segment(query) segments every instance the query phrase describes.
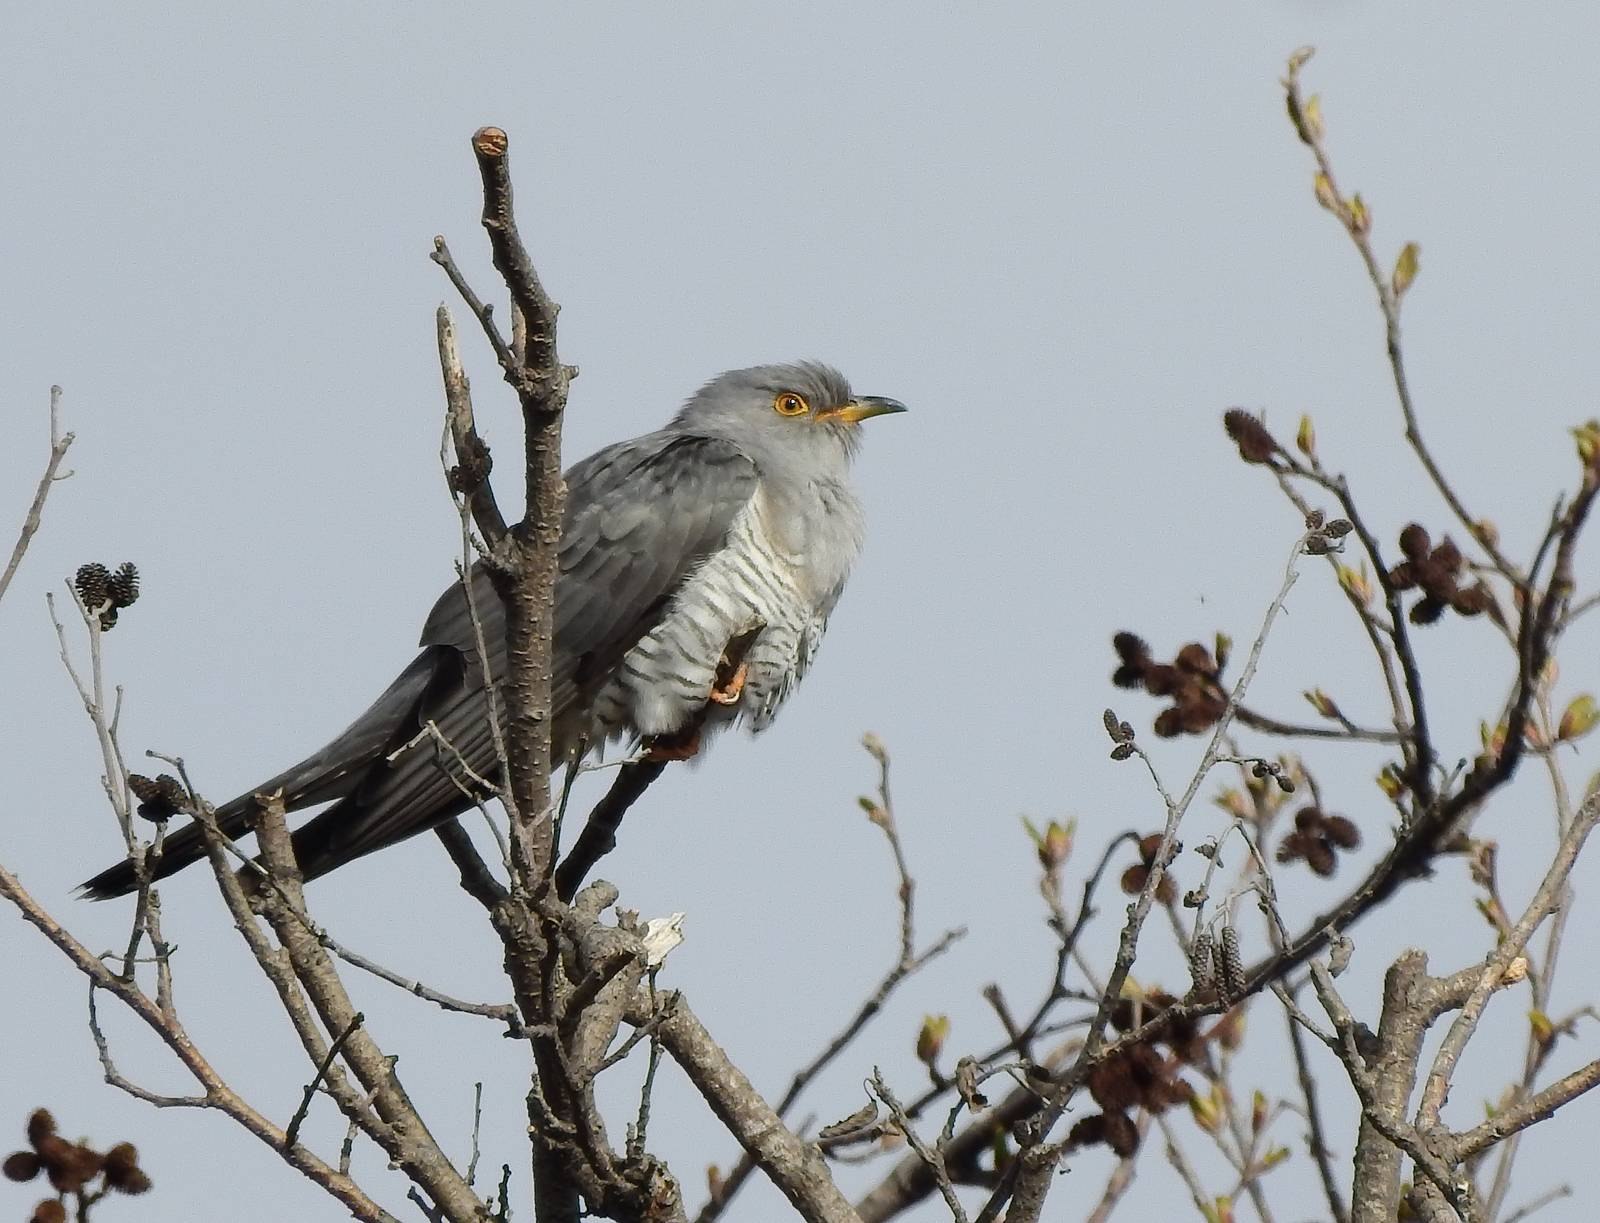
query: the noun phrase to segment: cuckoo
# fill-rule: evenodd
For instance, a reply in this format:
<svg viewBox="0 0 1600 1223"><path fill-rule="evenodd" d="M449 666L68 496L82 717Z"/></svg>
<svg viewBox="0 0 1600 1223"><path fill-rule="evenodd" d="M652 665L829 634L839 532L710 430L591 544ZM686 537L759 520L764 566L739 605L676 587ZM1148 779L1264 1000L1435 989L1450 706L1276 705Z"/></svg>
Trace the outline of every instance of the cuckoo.
<svg viewBox="0 0 1600 1223"><path fill-rule="evenodd" d="M810 664L863 541L864 515L849 476L862 420L905 410L895 399L855 395L837 370L807 361L723 373L699 390L663 429L604 448L570 469L555 594L552 681L552 759L559 767L622 738L667 758L693 756L704 737L736 722L764 730ZM292 834L298 864L308 879L433 827L474 806L478 787L464 779L499 775L488 696L504 672L504 607L481 566L442 595L425 622L419 655L355 722L318 752L215 811L222 832L236 838L247 831L255 793L280 793L287 810L332 803ZM192 824L168 835L154 875L164 877L205 855L203 832ZM138 886L131 862L119 863L86 882L84 891L97 899L126 894Z"/></svg>

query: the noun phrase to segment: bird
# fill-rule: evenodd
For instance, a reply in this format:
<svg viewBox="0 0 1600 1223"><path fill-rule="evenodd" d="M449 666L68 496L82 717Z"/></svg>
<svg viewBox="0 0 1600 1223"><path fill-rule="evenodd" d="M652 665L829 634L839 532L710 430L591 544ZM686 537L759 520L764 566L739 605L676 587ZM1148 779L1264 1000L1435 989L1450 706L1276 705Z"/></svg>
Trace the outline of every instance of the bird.
<svg viewBox="0 0 1600 1223"><path fill-rule="evenodd" d="M863 420L907 410L894 398L854 394L842 373L816 361L729 370L701 386L663 428L604 448L566 470L567 496L558 553L552 653L552 762L570 767L615 740L638 741L659 760L696 756L709 736L738 722L763 731L813 662L821 637L864 543L864 510L850 480ZM287 811L331 803L291 835L298 866L307 880L422 832L471 809L498 775L489 697L505 670L505 610L481 561L440 596L423 625L419 654L353 723L319 751L214 811L221 832L235 839L248 831L258 794L280 794ZM205 834L193 823L167 835L152 875L162 879L205 856ZM133 864L127 859L85 881L80 890L94 900L129 894L139 886Z"/></svg>

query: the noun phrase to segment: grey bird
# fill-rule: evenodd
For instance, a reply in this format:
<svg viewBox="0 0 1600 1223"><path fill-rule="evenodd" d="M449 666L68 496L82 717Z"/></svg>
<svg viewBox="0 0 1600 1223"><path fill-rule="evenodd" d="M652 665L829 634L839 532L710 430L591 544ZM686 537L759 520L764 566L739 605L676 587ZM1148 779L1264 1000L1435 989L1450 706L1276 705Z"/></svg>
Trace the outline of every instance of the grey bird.
<svg viewBox="0 0 1600 1223"><path fill-rule="evenodd" d="M554 608L552 758L559 766L617 739L641 739L667 758L693 755L702 736L742 719L753 732L765 729L809 665L862 544L865 517L849 478L861 420L906 409L894 399L853 395L843 375L822 364L803 362L729 371L703 386L663 429L603 449L570 469ZM246 833L255 794L280 792L288 811L333 802L292 834L296 858L307 879L431 828L473 807L473 775L493 781L498 774L486 683L498 682L504 670L504 608L481 567L473 573L471 602L459 581L438 599L423 628L420 654L352 725L312 756L216 810L221 829L232 838ZM202 831L193 824L167 836L155 876L164 877L205 856ZM124 861L84 883L84 892L96 899L126 894L138 886L131 863ZM487 669L478 654L474 607L487 649Z"/></svg>

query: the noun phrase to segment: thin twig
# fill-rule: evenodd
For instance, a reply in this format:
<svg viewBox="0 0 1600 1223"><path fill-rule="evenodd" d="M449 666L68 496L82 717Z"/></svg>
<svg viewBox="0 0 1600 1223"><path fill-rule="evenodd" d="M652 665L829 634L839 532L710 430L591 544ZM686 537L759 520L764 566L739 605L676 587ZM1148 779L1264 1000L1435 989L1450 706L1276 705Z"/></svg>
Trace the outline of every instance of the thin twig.
<svg viewBox="0 0 1600 1223"><path fill-rule="evenodd" d="M1504 1217L1503 1223L1520 1223L1551 1203L1572 1196L1573 1190L1569 1184L1561 1184L1537 1196Z"/></svg>
<svg viewBox="0 0 1600 1223"><path fill-rule="evenodd" d="M1297 121L1297 130L1312 154L1332 201L1329 205L1354 245L1376 293L1384 323L1386 348L1394 387L1405 424L1405 436L1438 492L1474 541L1485 551L1501 574L1515 585L1526 587L1528 579L1502 552L1482 523L1469 512L1438 465L1422 437L1417 413L1410 391L1400 340L1401 293L1380 266L1370 240L1370 225L1362 224L1340 190L1319 124ZM1291 59L1284 84L1292 115L1301 116L1306 112L1299 85L1299 71L1309 57L1309 49Z"/></svg>
<svg viewBox="0 0 1600 1223"><path fill-rule="evenodd" d="M1074 1092L1105 1049L1107 1026L1136 956L1139 937L1175 848L1178 828L1214 764L1223 755L1230 724L1256 672L1268 636L1298 577L1298 561L1305 551L1307 536L1297 538L1285 566L1283 581L1268 609L1200 762L1180 798L1170 796L1143 750L1136 747L1136 755L1143 760L1168 812L1161 841L1120 936L1117 955L1082 1049L1068 1070L1056 1078L1056 1096L1043 1112L1041 1133L1046 1135L1066 1110ZM1019 1167L1014 1162L1006 1171L984 1207L983 1217L993 1217L1014 1192ZM1133 1038L1131 1033L1119 1045Z"/></svg>
<svg viewBox="0 0 1600 1223"><path fill-rule="evenodd" d="M900 840L889 783L889 755L876 737L870 737L864 744L879 766L878 800L868 818L884 832L895 864L899 910L899 943L897 959L844 1027L793 1077L775 1112L785 1118L806 1089L856 1038L882 1009L901 983L966 935L965 927L949 930L919 954L915 947L915 884ZM729 1206L756 1167L748 1153L737 1162L716 1193L702 1208L694 1223L714 1223Z"/></svg>
<svg viewBox="0 0 1600 1223"><path fill-rule="evenodd" d="M33 537L41 525L43 509L51 488L57 480L69 478L71 471L58 475L58 470L75 437L72 432L61 433L59 408L62 390L58 385L50 388L49 422L50 426L50 454L8 562L0 578L0 598L3 598L17 571Z"/></svg>
<svg viewBox="0 0 1600 1223"><path fill-rule="evenodd" d="M1521 917L1484 963L1475 986L1444 1036L1426 1081L1417 1114L1418 1128L1429 1129L1439 1124L1439 1113L1447 1096L1454 1069L1478 1025L1484 1006L1539 924L1543 922L1557 902L1584 843L1600 818L1600 792L1592 793L1579 808L1542 881Z"/></svg>
<svg viewBox="0 0 1600 1223"><path fill-rule="evenodd" d="M888 1110L893 1123L915 1153L932 1171L936 1186L956 1223L969 1223L968 1216L954 1188L944 1156L943 1145L930 1146L919 1135L907 1115L903 1106L884 1080L880 1071L875 1067L869 1082L870 1091ZM1053 1171L1053 1160L1046 1172Z"/></svg>
<svg viewBox="0 0 1600 1223"><path fill-rule="evenodd" d="M1315 1078L1310 1069L1309 1054L1300 1026L1293 1014L1285 1010L1298 1081L1305 1104L1305 1115L1308 1127L1308 1147L1319 1176L1325 1200L1334 1223L1347 1223L1349 1211L1332 1166L1332 1153L1328 1145L1320 1108Z"/></svg>
<svg viewBox="0 0 1600 1223"><path fill-rule="evenodd" d="M26 891L10 871L0 864L0 897L12 903L27 922L35 927L97 987L115 996L176 1055L218 1110L224 1112L313 1182L339 1200L355 1218L378 1223L398 1223L393 1217L370 1199L347 1175L323 1162L300 1145L285 1146L283 1132L234 1092L199 1051L181 1025L170 1019L134 983L123 980L69 933Z"/></svg>
<svg viewBox="0 0 1600 1223"><path fill-rule="evenodd" d="M1340 716L1338 728L1286 722L1242 707L1236 712L1239 723L1261 733L1300 740L1316 739L1393 744L1403 743L1406 737L1398 731L1364 728Z"/></svg>
<svg viewBox="0 0 1600 1223"><path fill-rule="evenodd" d="M512 1004L478 1003L455 998L421 982L398 973L343 945L320 927L314 932L323 946L344 962L391 984L411 995L429 1002L447 1011L485 1017L508 1025L513 1036L520 1035L522 1028L520 1017Z"/></svg>
<svg viewBox="0 0 1600 1223"><path fill-rule="evenodd" d="M176 1096L155 1093L126 1078L115 1065L108 1040L99 1021L96 994L99 986L91 977L88 998L88 1024L106 1083L136 1098L160 1108L175 1107L215 1107L214 1100L208 1095Z"/></svg>
<svg viewBox="0 0 1600 1223"><path fill-rule="evenodd" d="M474 1185L480 1153L479 1144L482 1114L483 1083L479 1081L474 1083L474 1105L470 1152L466 1175L468 1185Z"/></svg>
<svg viewBox="0 0 1600 1223"><path fill-rule="evenodd" d="M339 1053L350 1036L364 1020L363 1013L356 1012L342 1032L331 1042L310 1083L306 1086L300 1103L285 1129L285 1144L292 1145L297 1142L300 1128L309 1112L313 1099Z"/></svg>

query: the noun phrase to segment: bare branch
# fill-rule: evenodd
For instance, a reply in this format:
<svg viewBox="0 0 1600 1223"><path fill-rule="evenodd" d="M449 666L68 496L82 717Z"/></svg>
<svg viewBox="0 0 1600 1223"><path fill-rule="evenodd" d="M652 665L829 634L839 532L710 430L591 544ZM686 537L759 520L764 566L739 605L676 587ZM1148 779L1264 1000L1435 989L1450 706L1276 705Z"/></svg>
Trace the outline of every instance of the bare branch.
<svg viewBox="0 0 1600 1223"><path fill-rule="evenodd" d="M178 1096L156 1093L128 1079L117 1067L110 1050L109 1042L99 1021L96 999L97 983L91 977L88 1000L88 1023L106 1083L134 1097L159 1108L176 1107L213 1107L213 1101L208 1095Z"/></svg>
<svg viewBox="0 0 1600 1223"><path fill-rule="evenodd" d="M1326 150L1320 123L1304 122L1306 108L1299 85L1299 71L1309 57L1309 48L1291 59L1284 84L1291 115L1295 118L1298 135L1311 151L1321 177L1319 188L1327 193L1327 206L1342 224L1357 251L1378 298L1385 329L1385 344L1396 394L1406 427L1404 436L1443 499L1474 541L1489 555L1497 570L1516 585L1525 586L1527 578L1506 558L1480 520L1470 514L1443 473L1423 439L1404 364L1400 339L1401 299L1404 291L1381 269L1370 241L1370 224L1363 222L1365 208L1356 209L1339 190L1332 162Z"/></svg>
<svg viewBox="0 0 1600 1223"><path fill-rule="evenodd" d="M433 1138L396 1075L392 1059L384 1055L367 1029L357 1021L358 1015L308 917L280 797L261 802L256 834L269 885L260 889L252 899L273 928L299 982L303 986L327 1032L343 1033L344 1057L366 1091L372 1094L373 1107L386 1126L374 1135L386 1151L452 1220L474 1220L482 1213L482 1203ZM333 1060L326 1054L319 1061L325 1075Z"/></svg>
<svg viewBox="0 0 1600 1223"><path fill-rule="evenodd" d="M447 308L441 305L436 312L437 342L447 404L447 418L458 464L450 473L452 488L464 498L487 545L493 548L505 534L507 527L488 480L491 467L488 448L478 432L471 398L470 383L461 361L453 322ZM450 257L441 240L436 240L445 260ZM447 265L447 271L455 267L452 262Z"/></svg>
<svg viewBox="0 0 1600 1223"><path fill-rule="evenodd" d="M218 1110L223 1112L281 1156L285 1161L339 1201L355 1218L376 1223L398 1223L391 1215L376 1204L347 1175L322 1161L299 1144L287 1145L284 1133L237 1095L209 1063L179 1024L165 1016L159 1007L132 982L123 980L70 934L24 889L14 874L0 864L0 896L16 907L25 921L34 926L98 988L118 998L138 1018L176 1055Z"/></svg>
<svg viewBox="0 0 1600 1223"><path fill-rule="evenodd" d="M74 433L61 433L59 408L62 391L59 386L52 386L50 392L50 454L8 562L0 578L0 598L3 598L17 571L33 537L41 525L43 509L50 490L57 480L67 478L71 473L57 475L61 464L75 437Z"/></svg>
<svg viewBox="0 0 1600 1223"><path fill-rule="evenodd" d="M591 811L577 841L555 870L556 893L562 900L571 900L596 864L616 847L616 834L626 813L665 770L666 761L643 759L623 764L605 796ZM573 761L568 767L573 770L578 766Z"/></svg>
<svg viewBox="0 0 1600 1223"><path fill-rule="evenodd" d="M1347 1223L1349 1212L1332 1166L1332 1153L1328 1145L1315 1078L1311 1071L1308 1050L1300 1025L1293 1014L1286 1011L1291 1047L1295 1062L1297 1078L1305 1105L1305 1115L1308 1129L1307 1142L1310 1153L1317 1168L1325 1199L1334 1223ZM1292 997L1287 1000L1292 1006Z"/></svg>
<svg viewBox="0 0 1600 1223"><path fill-rule="evenodd" d="M903 1106L884 1080L879 1070L875 1067L869 1082L871 1092L888 1110L893 1127L899 1131L915 1154L931 1171L935 1185L945 1202L955 1223L968 1223L968 1216L954 1189L944 1152L948 1138L931 1147L916 1131ZM1054 1168L1054 1159L1060 1157L1058 1152L1042 1171L1047 1181Z"/></svg>
<svg viewBox="0 0 1600 1223"><path fill-rule="evenodd" d="M1493 991L1502 983L1513 960L1520 956L1529 938L1557 904L1579 853L1600 818L1600 790L1587 797L1562 839L1546 875L1523 914L1475 974L1472 990L1445 1035L1427 1078L1417 1116L1418 1127L1428 1130L1438 1125L1440 1114L1456 1065L1477 1028L1483 1009Z"/></svg>
<svg viewBox="0 0 1600 1223"><path fill-rule="evenodd" d="M507 1025L512 1036L519 1036L522 1032L521 1020L514 1005L470 1002L456 998L390 969L343 945L319 927L315 932L321 944L340 959L353 966L393 985L411 995L429 1002L447 1011L485 1017Z"/></svg>
<svg viewBox="0 0 1600 1223"><path fill-rule="evenodd" d="M1455 1152L1459 1158L1465 1159L1510 1136L1551 1117L1561 1106L1600 1085L1600 1060L1596 1060L1556 1081L1541 1091L1475 1127L1458 1135L1455 1140Z"/></svg>
<svg viewBox="0 0 1600 1223"><path fill-rule="evenodd" d="M459 871L461 887L487 909L493 909L509 898L509 892L494 876L473 845L468 835L457 820L450 820L437 826L434 831Z"/></svg>
<svg viewBox="0 0 1600 1223"><path fill-rule="evenodd" d="M1563 1184L1541 1194L1505 1216L1503 1223L1520 1223L1544 1207L1556 1201L1573 1196L1571 1185Z"/></svg>
<svg viewBox="0 0 1600 1223"><path fill-rule="evenodd" d="M920 954L916 951L914 911L915 881L911 875L900 839L889 784L889 756L881 743L872 735L864 743L879 765L878 801L868 816L882 830L889 845L895 865L900 913L900 938L897 958L874 990L845 1025L816 1056L796 1073L775 1111L784 1118L811 1082L852 1043L884 1006L897 987L965 935L965 928L950 929ZM754 1161L747 1153L734 1167L718 1191L700 1211L695 1223L711 1223L722 1215L754 1169Z"/></svg>
<svg viewBox="0 0 1600 1223"><path fill-rule="evenodd" d="M858 1217L836 1186L818 1150L793 1135L697 1019L681 994L669 994L661 1005L671 1007L657 1029L664 1047L680 1066L711 1109L808 1223L857 1223Z"/></svg>

